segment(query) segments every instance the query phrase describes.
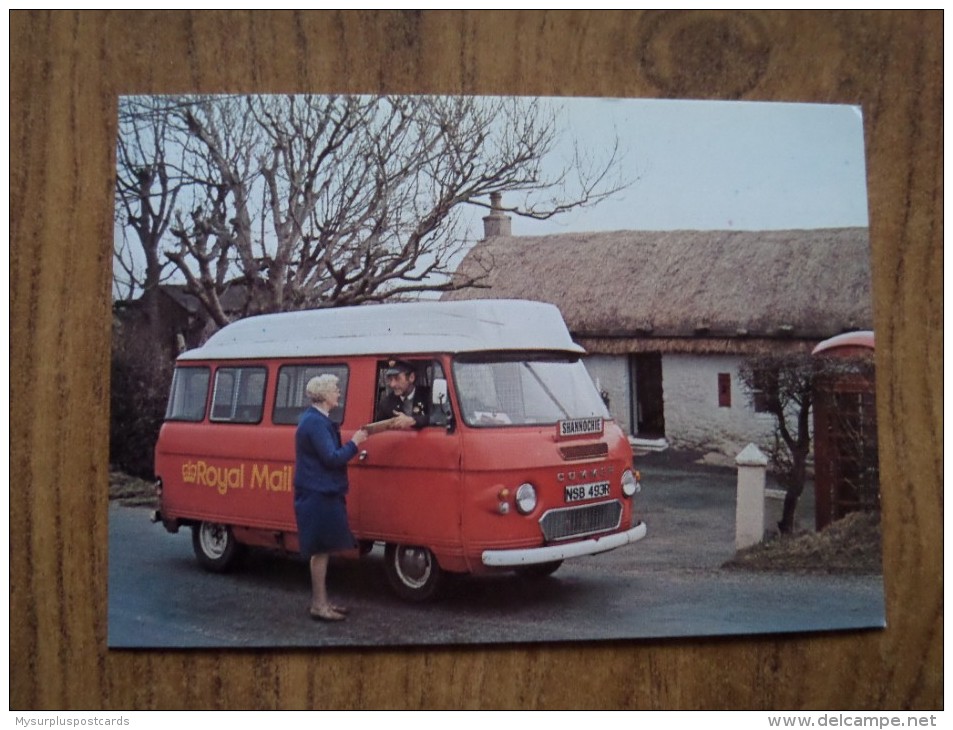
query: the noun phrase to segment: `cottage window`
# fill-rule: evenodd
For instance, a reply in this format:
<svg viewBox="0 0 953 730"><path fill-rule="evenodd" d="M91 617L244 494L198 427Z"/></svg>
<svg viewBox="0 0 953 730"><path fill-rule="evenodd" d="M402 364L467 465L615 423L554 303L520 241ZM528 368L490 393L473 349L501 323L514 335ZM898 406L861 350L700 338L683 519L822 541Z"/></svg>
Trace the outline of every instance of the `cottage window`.
<svg viewBox="0 0 953 730"><path fill-rule="evenodd" d="M773 413L773 405L776 401L778 396L778 375L777 371L767 370L756 370L753 374L752 405L756 413Z"/></svg>
<svg viewBox="0 0 953 730"><path fill-rule="evenodd" d="M731 408L731 378L729 373L718 373L718 403L719 407Z"/></svg>

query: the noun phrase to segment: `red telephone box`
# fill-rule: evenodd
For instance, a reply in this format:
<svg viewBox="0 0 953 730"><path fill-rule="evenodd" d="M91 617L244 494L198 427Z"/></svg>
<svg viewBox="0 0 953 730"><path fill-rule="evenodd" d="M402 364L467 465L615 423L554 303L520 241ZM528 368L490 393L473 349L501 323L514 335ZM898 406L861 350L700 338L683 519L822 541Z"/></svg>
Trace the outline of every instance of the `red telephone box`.
<svg viewBox="0 0 953 730"><path fill-rule="evenodd" d="M813 351L814 357L829 358L831 366L816 381L814 399L815 483L816 526L818 530L852 512L878 510L880 501L874 368L874 334L870 330L842 334L820 343Z"/></svg>

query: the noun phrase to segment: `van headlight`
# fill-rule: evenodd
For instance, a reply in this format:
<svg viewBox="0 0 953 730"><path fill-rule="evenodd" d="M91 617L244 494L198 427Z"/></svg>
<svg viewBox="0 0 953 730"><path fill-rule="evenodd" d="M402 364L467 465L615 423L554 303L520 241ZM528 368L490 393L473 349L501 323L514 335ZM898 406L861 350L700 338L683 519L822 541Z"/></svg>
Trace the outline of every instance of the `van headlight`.
<svg viewBox="0 0 953 730"><path fill-rule="evenodd" d="M632 471L627 469L622 475L621 484L623 494L627 497L631 497L642 489L638 479Z"/></svg>
<svg viewBox="0 0 953 730"><path fill-rule="evenodd" d="M537 504L537 495L535 487L529 483L524 483L517 488L515 495L515 499L517 510L522 514L528 514L534 510Z"/></svg>

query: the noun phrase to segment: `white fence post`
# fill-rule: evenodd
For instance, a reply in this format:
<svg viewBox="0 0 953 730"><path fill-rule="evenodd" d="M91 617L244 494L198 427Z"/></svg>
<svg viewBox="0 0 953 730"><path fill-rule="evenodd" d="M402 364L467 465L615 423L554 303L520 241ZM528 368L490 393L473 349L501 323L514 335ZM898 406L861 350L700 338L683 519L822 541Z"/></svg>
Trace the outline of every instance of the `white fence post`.
<svg viewBox="0 0 953 730"><path fill-rule="evenodd" d="M755 444L751 443L736 456L736 464L738 469L736 509L736 550L761 542L764 536L765 514L765 482L768 459L765 455Z"/></svg>

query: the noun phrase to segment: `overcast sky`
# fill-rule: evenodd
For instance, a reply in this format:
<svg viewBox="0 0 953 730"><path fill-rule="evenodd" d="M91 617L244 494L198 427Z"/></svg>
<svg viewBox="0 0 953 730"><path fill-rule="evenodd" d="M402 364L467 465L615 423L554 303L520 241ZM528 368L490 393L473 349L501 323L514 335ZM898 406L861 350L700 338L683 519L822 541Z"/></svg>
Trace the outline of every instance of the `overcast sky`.
<svg viewBox="0 0 953 730"><path fill-rule="evenodd" d="M565 110L566 130L593 148L618 134L626 157L626 172L636 182L617 197L591 209L581 210L544 222L515 218L512 225L514 235L535 235L571 231L634 229L775 229L862 226L868 225L862 116L859 106L777 103L578 99L557 100Z"/></svg>

